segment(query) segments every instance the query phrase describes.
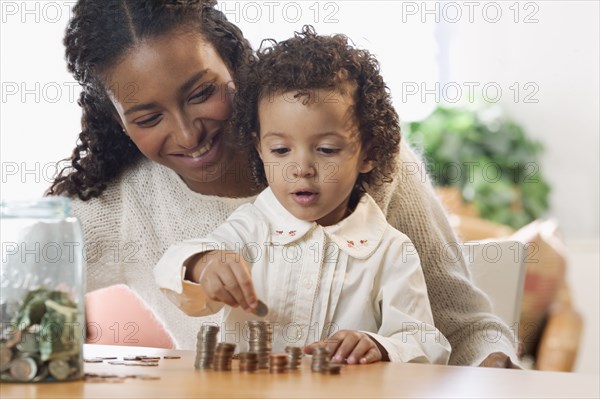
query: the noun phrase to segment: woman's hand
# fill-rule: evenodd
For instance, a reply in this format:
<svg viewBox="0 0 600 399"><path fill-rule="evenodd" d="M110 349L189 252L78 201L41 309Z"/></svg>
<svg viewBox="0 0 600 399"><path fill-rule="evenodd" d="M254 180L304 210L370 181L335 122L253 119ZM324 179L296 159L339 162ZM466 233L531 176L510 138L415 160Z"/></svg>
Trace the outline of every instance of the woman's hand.
<svg viewBox="0 0 600 399"><path fill-rule="evenodd" d="M359 364L365 364L372 363L383 360L387 360L387 354L381 345L368 335L357 331L349 330L340 330L329 338L323 341L313 343L305 347L304 352L310 355L315 348L321 346L327 346L332 356L331 360L336 363Z"/></svg>
<svg viewBox="0 0 600 399"><path fill-rule="evenodd" d="M210 300L222 302L232 307L241 306L245 311L252 312L256 309L258 302L251 278L249 265L247 263L239 253L232 251L209 251L197 255L187 262L188 266L186 273L186 278L201 285Z"/></svg>
<svg viewBox="0 0 600 399"><path fill-rule="evenodd" d="M509 356L501 352L494 352L487 356L482 362L479 366L480 367L503 368L520 369L522 368L512 362Z"/></svg>

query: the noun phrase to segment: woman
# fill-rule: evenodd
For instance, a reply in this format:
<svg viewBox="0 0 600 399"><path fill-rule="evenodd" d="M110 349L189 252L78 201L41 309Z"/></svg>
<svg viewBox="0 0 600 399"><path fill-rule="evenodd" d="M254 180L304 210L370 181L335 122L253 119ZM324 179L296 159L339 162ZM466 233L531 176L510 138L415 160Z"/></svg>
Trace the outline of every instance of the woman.
<svg viewBox="0 0 600 399"><path fill-rule="evenodd" d="M194 348L196 334L203 319L186 317L162 295L153 280L152 269L168 246L184 239L204 236L218 226L239 205L252 201L260 188L252 185L246 155L233 145L235 135L228 122L231 115L236 71L252 58L252 50L240 31L215 9L216 1L120 1L80 0L75 7L65 38L68 67L81 85L82 131L71 159L71 168L62 171L49 190L50 195L67 195L73 198L74 213L81 219L88 248L88 289L92 290L120 283L127 284L143 298L172 332L179 348ZM393 226L406 233L414 243L422 261L436 327L449 339L453 349L450 363L510 367L516 358L511 331L491 313L489 302L470 282L464 261L448 256L448 245L456 240L429 183L422 181L418 158L403 144L399 157L399 176L387 187L375 187L370 191Z"/></svg>

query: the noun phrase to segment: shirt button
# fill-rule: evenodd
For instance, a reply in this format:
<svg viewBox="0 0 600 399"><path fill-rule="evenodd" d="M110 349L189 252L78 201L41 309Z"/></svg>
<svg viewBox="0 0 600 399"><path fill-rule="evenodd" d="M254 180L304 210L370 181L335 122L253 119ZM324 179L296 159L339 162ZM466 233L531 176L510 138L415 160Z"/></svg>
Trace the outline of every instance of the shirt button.
<svg viewBox="0 0 600 399"><path fill-rule="evenodd" d="M296 339L299 340L302 338L303 334L302 330L300 330L297 332Z"/></svg>

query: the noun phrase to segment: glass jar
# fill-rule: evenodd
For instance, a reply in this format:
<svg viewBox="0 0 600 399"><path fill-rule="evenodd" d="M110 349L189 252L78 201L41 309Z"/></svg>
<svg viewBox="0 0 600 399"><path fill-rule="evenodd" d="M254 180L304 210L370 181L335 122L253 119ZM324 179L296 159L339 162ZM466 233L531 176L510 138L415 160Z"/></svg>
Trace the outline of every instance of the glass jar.
<svg viewBox="0 0 600 399"><path fill-rule="evenodd" d="M0 374L2 381L23 382L42 382L75 380L83 377L83 344L85 340L84 302L85 286L85 268L83 252L83 237L81 227L77 219L71 216L71 200L61 197L51 197L33 201L2 201L0 225L2 245L2 265L0 271Z"/></svg>

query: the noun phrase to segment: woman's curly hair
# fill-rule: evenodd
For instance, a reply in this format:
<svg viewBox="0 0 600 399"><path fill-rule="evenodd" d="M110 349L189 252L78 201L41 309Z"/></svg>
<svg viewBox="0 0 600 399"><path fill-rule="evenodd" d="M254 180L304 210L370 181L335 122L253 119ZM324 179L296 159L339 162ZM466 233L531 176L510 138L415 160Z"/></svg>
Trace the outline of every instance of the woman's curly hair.
<svg viewBox="0 0 600 399"><path fill-rule="evenodd" d="M84 201L101 195L109 182L142 157L141 152L122 130L116 112L107 94L103 78L123 55L141 40L156 37L183 29L195 29L202 37L213 45L234 77L239 67L253 58L251 46L237 27L226 19L223 13L215 8L217 0L80 0L73 8L73 15L68 25L64 39L68 69L83 88L78 103L82 110L81 131L75 148L69 160L70 165L60 171L46 194L76 196Z"/></svg>
<svg viewBox="0 0 600 399"><path fill-rule="evenodd" d="M271 98L275 94L290 92L296 92L296 97L305 96L310 90L321 89L334 89L342 92L349 82L354 88L355 115L360 133L361 147L366 150L368 159L376 161L376 167L370 172L358 176L355 192L364 193L366 185L380 184L391 181L396 169L396 159L399 149L401 136L398 116L392 105L390 93L379 71L379 63L368 51L354 48L345 35L321 36L316 34L312 26L306 25L290 39L278 43L273 40L264 40L254 62L245 65L238 73L238 83L235 101L235 113L234 122L240 137L240 143L243 148L253 148L251 156L251 169L254 177L260 185L266 185L267 181L262 162L255 148L259 138L254 134L259 132L258 106L261 99Z"/></svg>

